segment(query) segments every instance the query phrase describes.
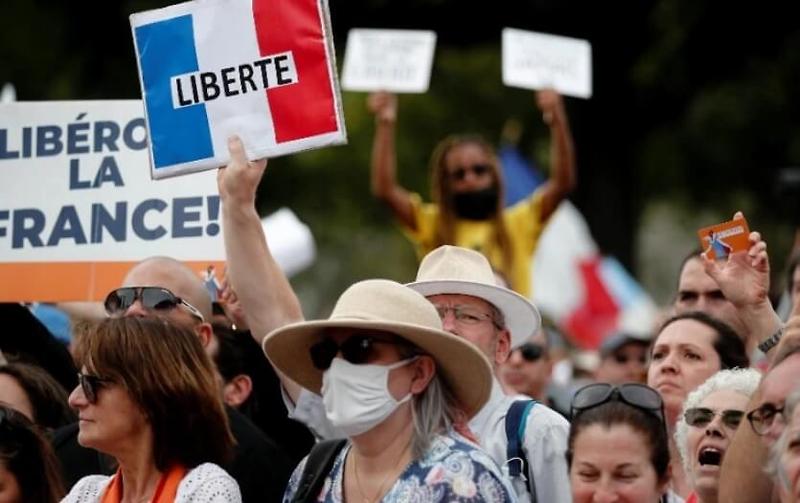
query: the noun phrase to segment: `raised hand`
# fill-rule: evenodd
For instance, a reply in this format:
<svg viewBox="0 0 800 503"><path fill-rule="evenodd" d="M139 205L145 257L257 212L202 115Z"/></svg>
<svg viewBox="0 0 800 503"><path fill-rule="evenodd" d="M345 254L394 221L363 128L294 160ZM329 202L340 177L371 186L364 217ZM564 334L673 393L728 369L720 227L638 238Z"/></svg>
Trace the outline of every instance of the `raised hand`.
<svg viewBox="0 0 800 503"><path fill-rule="evenodd" d="M564 115L563 99L559 93L551 89L549 89L536 91L536 103L541 112L542 112L543 120L548 126L552 126L554 122Z"/></svg>
<svg viewBox="0 0 800 503"><path fill-rule="evenodd" d="M768 296L770 280L769 262L766 243L758 232L751 232L748 237L750 248L745 252L738 252L729 254L726 260L712 260L704 252L702 256L706 273L716 281L724 295L729 300L738 308L748 308L768 303ZM734 220L744 218L742 212L736 212Z"/></svg>
<svg viewBox="0 0 800 503"><path fill-rule="evenodd" d="M374 114L379 121L393 122L396 121L398 105L397 104L397 96L394 94L386 92L376 92L369 95L367 101L367 106L370 112Z"/></svg>
<svg viewBox="0 0 800 503"><path fill-rule="evenodd" d="M242 142L236 135L228 139L228 146L231 157L229 164L225 167L219 168L217 176L217 180L219 192L222 199L231 203L248 205L254 207L257 187L265 171L267 163L266 158L255 161L248 161Z"/></svg>

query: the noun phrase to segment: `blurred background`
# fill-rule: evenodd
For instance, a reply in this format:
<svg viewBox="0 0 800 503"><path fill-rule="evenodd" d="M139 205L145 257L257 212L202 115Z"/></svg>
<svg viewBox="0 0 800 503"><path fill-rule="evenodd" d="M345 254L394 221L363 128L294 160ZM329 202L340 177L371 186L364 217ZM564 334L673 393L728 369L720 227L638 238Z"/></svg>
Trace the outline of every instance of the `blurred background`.
<svg viewBox="0 0 800 503"><path fill-rule="evenodd" d="M565 98L577 151L578 187L570 199L583 214L602 253L614 256L635 276L660 306L671 300L681 258L697 245L695 232L700 227L730 219L736 209L744 210L752 229L760 230L770 246L775 292L784 288L783 268L800 222L800 103L800 27L794 6L773 0L743 5L718 1L662 1L584 2L569 0L507 1L404 0L333 0L329 3L339 68L350 27L431 29L439 35L429 93L401 96L397 143L399 181L408 188L429 196L428 162L433 146L449 132L477 132L498 145L504 125L516 119L523 127L517 146L523 155L546 170L549 136L534 105L533 92L504 87L501 81L500 32L504 26L587 39L592 44L594 94L590 100ZM311 227L317 242L316 264L292 279L309 317L326 316L339 293L350 283L367 277L385 277L405 282L413 279L417 262L411 245L402 235L386 209L370 196L368 172L374 119L366 110L364 93L342 93L350 144L272 160L260 190L259 209L264 215L286 205ZM139 99L140 93L128 15L171 4L165 1L68 1L6 0L0 10L0 83L13 82L18 100Z"/></svg>

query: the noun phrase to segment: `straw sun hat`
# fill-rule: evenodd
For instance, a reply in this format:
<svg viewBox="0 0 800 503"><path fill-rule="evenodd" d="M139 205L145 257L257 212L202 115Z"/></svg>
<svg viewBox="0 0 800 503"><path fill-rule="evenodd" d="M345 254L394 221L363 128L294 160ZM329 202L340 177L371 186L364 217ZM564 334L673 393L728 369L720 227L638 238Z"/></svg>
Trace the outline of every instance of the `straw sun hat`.
<svg viewBox="0 0 800 503"><path fill-rule="evenodd" d="M321 338L327 329L338 327L358 329L373 329L392 333L412 343L435 360L437 372L449 385L464 412L470 417L477 413L489 398L492 380L491 368L487 360L479 350L465 340L442 330L441 320L432 304L421 295L398 283L387 280L367 280L352 285L340 296L329 319L296 323L279 328L268 334L263 343L263 349L274 365L282 372L303 387L317 394L321 393L323 371L313 366L308 349Z"/></svg>
<svg viewBox="0 0 800 503"><path fill-rule="evenodd" d="M513 291L496 285L494 273L487 259L479 252L455 246L445 245L434 249L424 257L419 267L416 281L406 285L426 297L443 294L460 294L479 298L493 305L504 315L506 328L510 331L512 349L521 345L538 330L541 324L541 317L537 309L530 301Z"/></svg>

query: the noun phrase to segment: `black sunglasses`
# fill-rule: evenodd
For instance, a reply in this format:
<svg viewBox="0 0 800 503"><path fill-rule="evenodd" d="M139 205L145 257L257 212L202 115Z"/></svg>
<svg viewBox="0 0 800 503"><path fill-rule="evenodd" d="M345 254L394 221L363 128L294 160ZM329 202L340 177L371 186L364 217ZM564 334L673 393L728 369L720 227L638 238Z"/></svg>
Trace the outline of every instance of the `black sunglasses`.
<svg viewBox="0 0 800 503"><path fill-rule="evenodd" d="M94 375L79 373L78 374L78 380L84 395L90 404L95 404L97 401L97 394L99 389L105 384L102 383L108 383L113 382L109 379L103 378Z"/></svg>
<svg viewBox="0 0 800 503"><path fill-rule="evenodd" d="M456 168L450 172L450 176L454 179L458 181L463 181L466 177L468 172L472 172L476 176L480 177L490 172L491 168L489 165L483 164L477 164L467 167L460 166Z"/></svg>
<svg viewBox="0 0 800 503"><path fill-rule="evenodd" d="M766 403L759 407L749 412L746 416L754 432L759 435L765 435L772 425L777 415L778 414L784 414L784 406L778 407L770 403Z"/></svg>
<svg viewBox="0 0 800 503"><path fill-rule="evenodd" d="M545 351L544 347L541 345L529 342L524 344L520 346L516 349L520 352L521 357L525 360L529 362L534 362L541 358L544 355Z"/></svg>
<svg viewBox="0 0 800 503"><path fill-rule="evenodd" d="M374 344L400 344L400 341L392 341L380 339L367 335L355 335L350 337L340 344L338 344L328 337L312 345L309 349L310 354L313 365L318 369L323 371L328 369L336 355L341 352L343 359L353 364L363 364L368 362L374 358L375 352Z"/></svg>
<svg viewBox="0 0 800 503"><path fill-rule="evenodd" d="M170 291L164 288L151 286L145 286L143 287L125 287L116 289L109 293L105 300L104 305L106 312L111 316L119 316L124 314L137 300L141 301L142 306L146 309L161 311L165 311L173 309L182 304L192 315L202 321L205 319L199 310L181 298L176 296Z"/></svg>
<svg viewBox="0 0 800 503"><path fill-rule="evenodd" d="M617 386L606 383L594 383L579 389L573 397L570 410L572 418L584 411L598 406L610 401L619 401L640 409L654 414L664 423L665 418L662 398L655 390L645 385L634 383L628 383Z"/></svg>
<svg viewBox="0 0 800 503"><path fill-rule="evenodd" d="M706 426L713 420L715 416L719 414L724 425L731 429L737 429L744 416L744 411L738 410L724 410L718 413L708 408L696 407L687 409L684 415L685 422L691 426L701 428Z"/></svg>

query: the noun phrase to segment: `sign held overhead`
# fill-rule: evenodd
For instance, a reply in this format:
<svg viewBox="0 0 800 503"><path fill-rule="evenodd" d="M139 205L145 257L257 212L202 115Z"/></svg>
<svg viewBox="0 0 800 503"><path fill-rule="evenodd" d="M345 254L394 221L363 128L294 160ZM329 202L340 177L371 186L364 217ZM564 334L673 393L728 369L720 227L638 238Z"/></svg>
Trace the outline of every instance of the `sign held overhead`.
<svg viewBox="0 0 800 503"><path fill-rule="evenodd" d="M503 83L508 86L535 90L551 88L564 95L589 99L592 95L592 68L591 45L585 40L508 28L502 31L502 73Z"/></svg>
<svg viewBox="0 0 800 503"><path fill-rule="evenodd" d="M204 0L186 2L161 9L137 13L130 16L150 143L149 153L152 178L161 178L220 167L228 162L227 139L235 134L242 138L249 159L272 157L329 145L346 143L344 120L334 61L332 38L326 0Z"/></svg>
<svg viewBox="0 0 800 503"><path fill-rule="evenodd" d="M431 31L368 29L351 29L348 36L343 69L342 85L345 90L354 91L386 91L400 93L423 93L428 91L436 41L436 34Z"/></svg>

